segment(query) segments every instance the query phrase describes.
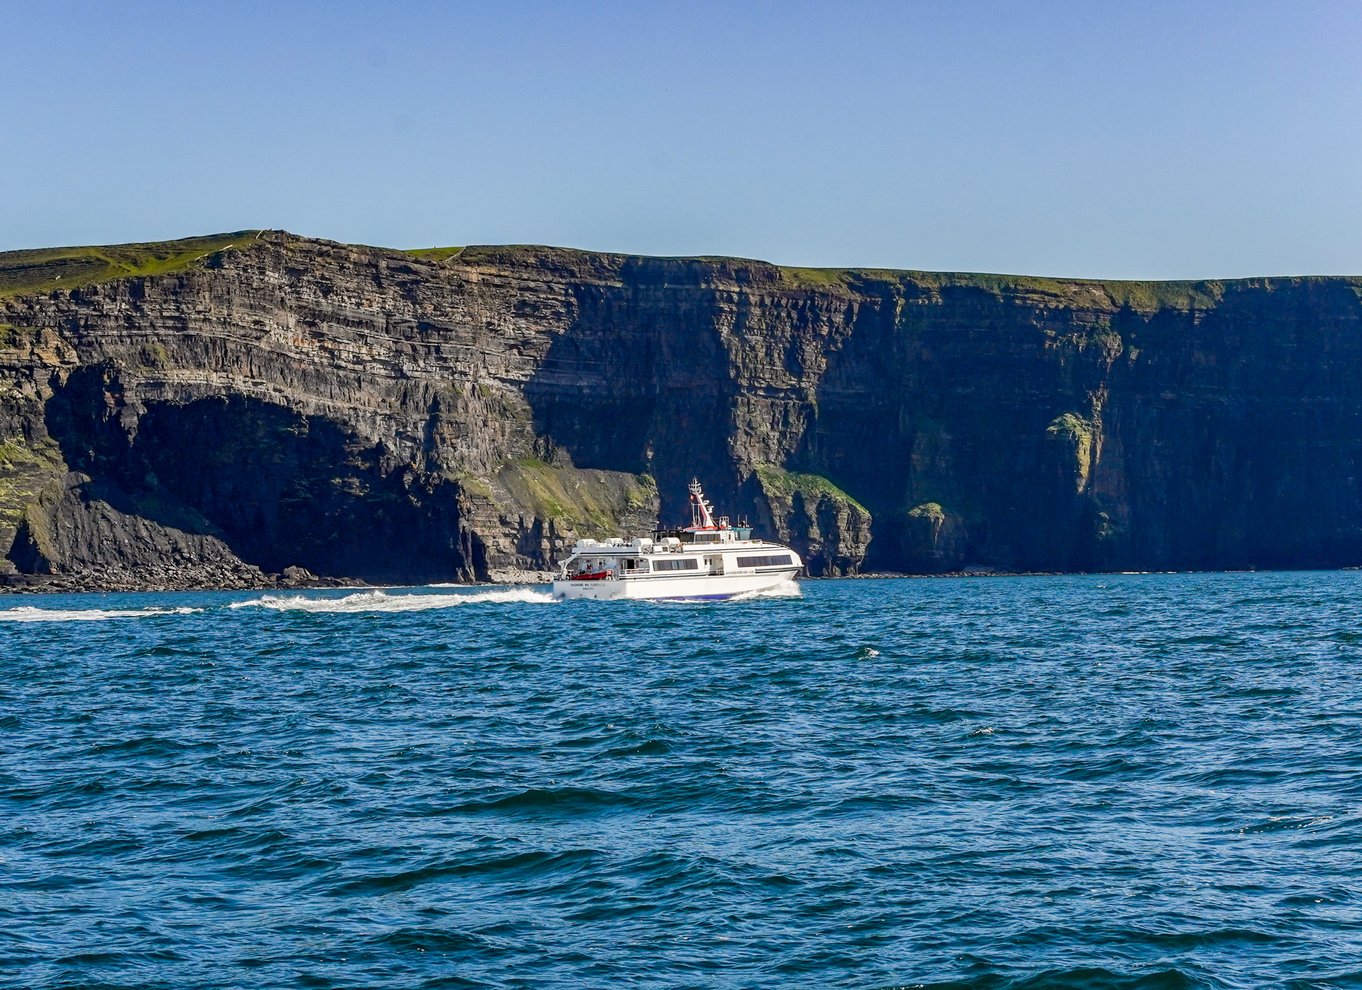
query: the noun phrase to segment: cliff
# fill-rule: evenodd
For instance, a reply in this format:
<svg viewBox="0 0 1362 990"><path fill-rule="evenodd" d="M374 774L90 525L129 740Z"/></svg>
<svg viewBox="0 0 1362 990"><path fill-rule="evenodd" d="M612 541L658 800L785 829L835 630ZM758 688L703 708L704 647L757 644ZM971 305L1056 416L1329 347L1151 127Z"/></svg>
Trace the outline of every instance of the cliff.
<svg viewBox="0 0 1362 990"><path fill-rule="evenodd" d="M290 568L381 582L520 579L548 570L577 536L641 530L685 513L685 482L698 474L717 506L801 550L815 575L874 570L934 572L969 566L1038 570L1341 566L1362 563L1362 278L1278 278L1196 283L1134 283L912 272L793 269L734 259L655 259L531 247L397 251L310 240L279 232L242 232L176 243L0 253L0 547L11 584L34 580L102 587L246 586Z"/></svg>

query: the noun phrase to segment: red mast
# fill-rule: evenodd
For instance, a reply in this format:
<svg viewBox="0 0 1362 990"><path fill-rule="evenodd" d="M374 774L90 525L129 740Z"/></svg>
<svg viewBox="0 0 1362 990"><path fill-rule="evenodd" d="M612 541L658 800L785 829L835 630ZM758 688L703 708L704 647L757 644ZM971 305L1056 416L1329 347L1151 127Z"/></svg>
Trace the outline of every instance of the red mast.
<svg viewBox="0 0 1362 990"><path fill-rule="evenodd" d="M692 524L689 530L713 530L718 529L712 514L712 507L704 497L701 486L697 478L693 478L689 486L690 498L692 513Z"/></svg>

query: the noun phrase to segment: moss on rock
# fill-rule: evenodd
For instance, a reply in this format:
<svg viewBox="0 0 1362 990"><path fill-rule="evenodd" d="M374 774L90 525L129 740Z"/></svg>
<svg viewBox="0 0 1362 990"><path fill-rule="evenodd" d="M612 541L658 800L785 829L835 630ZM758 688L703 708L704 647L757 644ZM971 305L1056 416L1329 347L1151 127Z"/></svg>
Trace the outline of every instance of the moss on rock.
<svg viewBox="0 0 1362 990"><path fill-rule="evenodd" d="M795 547L803 556L809 575L821 576L857 573L862 563L871 537L871 514L859 501L822 476L789 471L776 465L758 464L754 471L767 507L776 538Z"/></svg>
<svg viewBox="0 0 1362 990"><path fill-rule="evenodd" d="M907 511L903 527L904 553L913 570L925 573L942 572L956 569L963 565L967 540L967 528L962 517L946 509L941 503L930 501L916 505Z"/></svg>
<svg viewBox="0 0 1362 990"><path fill-rule="evenodd" d="M826 478L815 474L794 472L772 465L760 464L755 466L755 471L766 493L788 498L798 494L813 500L826 496L846 503L865 513L869 512L860 502Z"/></svg>
<svg viewBox="0 0 1362 990"><path fill-rule="evenodd" d="M1082 492L1087 485L1093 460L1096 436L1096 427L1091 421L1074 413L1066 412L1057 417L1047 426L1046 433L1051 440L1061 445L1066 455L1066 467L1072 467L1072 478L1076 492Z"/></svg>
<svg viewBox="0 0 1362 990"><path fill-rule="evenodd" d="M64 474L65 467L56 443L46 436L34 443L29 443L19 437L0 438L0 543L8 543L43 489Z"/></svg>
<svg viewBox="0 0 1362 990"><path fill-rule="evenodd" d="M909 510L907 514L908 518L914 520L924 520L935 527L941 525L945 519L945 512L942 506L936 502L927 502L916 506Z"/></svg>
<svg viewBox="0 0 1362 990"><path fill-rule="evenodd" d="M508 495L503 507L513 510L523 509L536 518L582 536L603 537L620 535L634 516L644 513L656 517L657 490L651 476L553 465L536 458L524 458L501 467L496 476L496 486Z"/></svg>

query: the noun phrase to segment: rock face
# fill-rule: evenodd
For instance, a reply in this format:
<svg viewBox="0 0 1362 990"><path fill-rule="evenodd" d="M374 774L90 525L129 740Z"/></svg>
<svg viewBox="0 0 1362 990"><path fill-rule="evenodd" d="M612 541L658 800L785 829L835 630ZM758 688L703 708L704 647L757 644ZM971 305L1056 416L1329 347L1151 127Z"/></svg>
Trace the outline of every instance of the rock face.
<svg viewBox="0 0 1362 990"><path fill-rule="evenodd" d="M782 269L754 261L649 259L532 247L402 253L264 232L127 248L0 254L0 569L102 587L254 584L342 576L389 583L542 577L577 537L640 531L685 514L685 482L697 474L719 508L798 548L816 575L873 570L937 572L968 566L1046 570L1336 566L1362 563L1362 279L1287 278L1211 283L1115 283L919 273Z"/></svg>

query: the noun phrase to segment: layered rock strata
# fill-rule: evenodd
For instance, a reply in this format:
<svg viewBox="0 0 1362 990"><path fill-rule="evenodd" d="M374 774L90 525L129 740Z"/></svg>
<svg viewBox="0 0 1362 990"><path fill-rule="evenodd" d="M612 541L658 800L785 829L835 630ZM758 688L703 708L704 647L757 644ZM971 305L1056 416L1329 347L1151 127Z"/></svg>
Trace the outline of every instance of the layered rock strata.
<svg viewBox="0 0 1362 990"><path fill-rule="evenodd" d="M12 583L47 579L100 588L267 584L286 569L383 583L542 577L577 537L637 532L684 514L686 481L698 474L721 509L797 547L815 574L948 571L970 566L1022 570L1341 566L1362 563L1362 279L1286 278L1194 283L1125 283L900 272L801 270L727 259L652 259L535 247L395 252L263 231L153 247L0 254L0 549Z"/></svg>

